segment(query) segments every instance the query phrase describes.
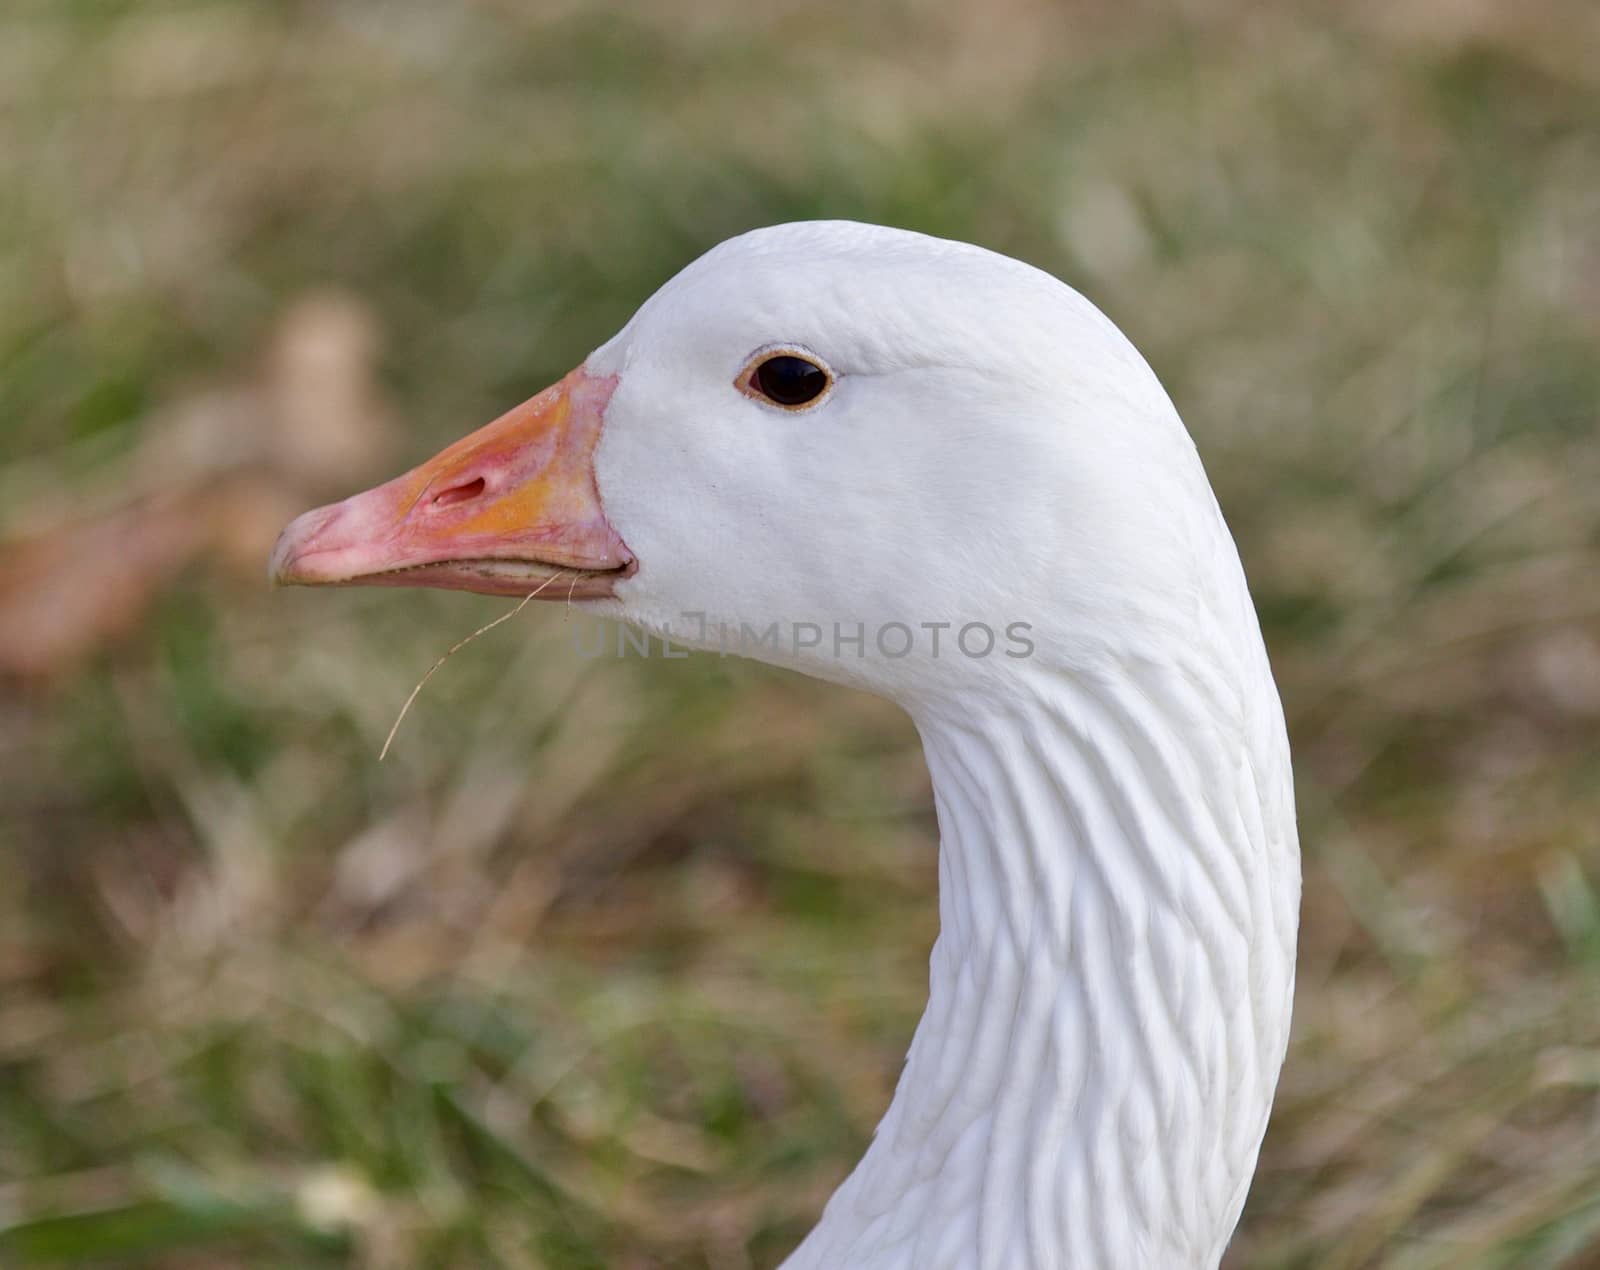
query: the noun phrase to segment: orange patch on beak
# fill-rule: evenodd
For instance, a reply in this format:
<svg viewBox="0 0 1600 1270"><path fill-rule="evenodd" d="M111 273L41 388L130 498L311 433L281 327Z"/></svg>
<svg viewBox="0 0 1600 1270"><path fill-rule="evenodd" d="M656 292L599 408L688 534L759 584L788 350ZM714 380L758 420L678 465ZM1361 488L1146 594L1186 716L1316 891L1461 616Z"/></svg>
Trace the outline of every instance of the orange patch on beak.
<svg viewBox="0 0 1600 1270"><path fill-rule="evenodd" d="M616 378L590 376L581 366L559 382L403 476L339 503L300 515L282 534L272 555L270 574L279 584L429 586L508 596L528 595L544 582L551 599L608 597L616 581L632 572L634 560L603 515L592 461Z"/></svg>

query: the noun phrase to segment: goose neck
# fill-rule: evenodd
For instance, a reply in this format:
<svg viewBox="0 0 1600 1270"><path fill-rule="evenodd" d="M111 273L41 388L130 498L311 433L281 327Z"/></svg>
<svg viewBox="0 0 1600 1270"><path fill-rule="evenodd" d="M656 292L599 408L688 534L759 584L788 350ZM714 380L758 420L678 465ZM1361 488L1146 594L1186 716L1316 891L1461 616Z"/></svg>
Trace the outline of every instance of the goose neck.
<svg viewBox="0 0 1600 1270"><path fill-rule="evenodd" d="M1269 738L1255 745L1246 704L1181 666L1152 663L1060 679L1023 696L916 713L934 788L939 830L940 931L930 958L930 996L893 1101L867 1153L789 1266L991 1266L1214 1267L1236 1222L1254 1166L1287 1036L1299 874L1291 820L1275 824L1288 758Z"/></svg>

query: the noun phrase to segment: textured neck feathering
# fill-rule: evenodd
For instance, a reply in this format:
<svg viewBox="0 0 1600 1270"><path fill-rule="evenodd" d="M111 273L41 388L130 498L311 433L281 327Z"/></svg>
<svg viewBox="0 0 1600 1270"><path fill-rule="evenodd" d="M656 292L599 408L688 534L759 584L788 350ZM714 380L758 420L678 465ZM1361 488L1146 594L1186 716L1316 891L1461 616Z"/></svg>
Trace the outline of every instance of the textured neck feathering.
<svg viewBox="0 0 1600 1270"><path fill-rule="evenodd" d="M1140 662L1125 659L1095 673L1056 678L1021 698L974 712L925 712L917 719L934 782L939 822L941 932L932 952L930 996L894 1100L871 1147L786 1268L1044 1267L1191 1270L1216 1266L1244 1202L1287 1040L1299 884L1286 747L1270 678L1245 677L1271 700L1250 700L1199 656Z"/></svg>

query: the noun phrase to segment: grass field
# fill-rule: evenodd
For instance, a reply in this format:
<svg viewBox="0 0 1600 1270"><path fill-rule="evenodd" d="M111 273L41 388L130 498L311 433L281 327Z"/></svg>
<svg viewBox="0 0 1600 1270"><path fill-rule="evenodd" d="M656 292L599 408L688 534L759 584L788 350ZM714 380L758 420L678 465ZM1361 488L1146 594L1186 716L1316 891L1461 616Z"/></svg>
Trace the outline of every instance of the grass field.
<svg viewBox="0 0 1600 1270"><path fill-rule="evenodd" d="M289 515L398 469L564 373L677 268L731 232L788 218L856 216L974 240L1056 271L1101 305L1149 356L1194 432L1249 568L1291 722L1306 862L1296 1037L1230 1270L1600 1266L1600 9L1587 0L1328 4L776 4L249 3L10 0L0 14L0 1265L170 1267L774 1266L807 1227L884 1109L925 992L936 882L932 804L911 726L883 704L734 661L581 660L562 612L525 612L436 674L380 767L376 754L410 686L445 648L507 606L440 594L268 592L265 553Z"/></svg>

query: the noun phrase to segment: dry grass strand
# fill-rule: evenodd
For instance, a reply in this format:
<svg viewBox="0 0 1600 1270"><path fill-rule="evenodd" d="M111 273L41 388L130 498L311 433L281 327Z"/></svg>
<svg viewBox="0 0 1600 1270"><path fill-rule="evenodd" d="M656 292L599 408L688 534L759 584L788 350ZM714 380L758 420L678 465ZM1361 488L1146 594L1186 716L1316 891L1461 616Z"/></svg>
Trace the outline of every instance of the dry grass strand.
<svg viewBox="0 0 1600 1270"><path fill-rule="evenodd" d="M384 761L401 724L425 685L440 668L457 653L480 636L499 625L517 616L547 587L568 571L563 570L552 575L521 600L515 608L493 619L456 643L436 661L414 686L398 714L387 736L379 755L379 762Z"/></svg>

